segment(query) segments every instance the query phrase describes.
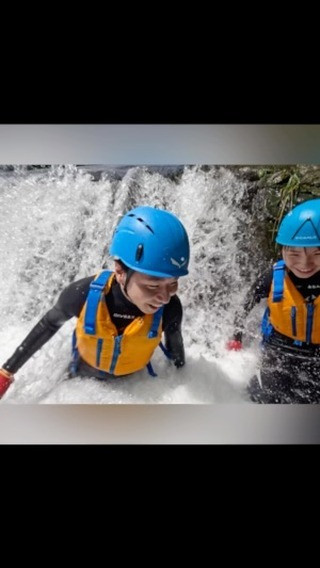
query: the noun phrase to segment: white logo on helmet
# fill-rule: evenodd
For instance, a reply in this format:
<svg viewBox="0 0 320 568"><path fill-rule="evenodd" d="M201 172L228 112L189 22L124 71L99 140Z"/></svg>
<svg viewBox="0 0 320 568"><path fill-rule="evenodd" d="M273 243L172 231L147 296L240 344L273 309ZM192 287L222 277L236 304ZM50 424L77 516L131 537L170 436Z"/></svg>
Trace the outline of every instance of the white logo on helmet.
<svg viewBox="0 0 320 568"><path fill-rule="evenodd" d="M187 260L183 257L182 256L180 260L183 261L179 263L178 261L171 257L170 260L173 265L179 267L177 268L181 268L186 264Z"/></svg>
<svg viewBox="0 0 320 568"><path fill-rule="evenodd" d="M298 239L303 240L307 239L312 240L317 238L317 236L315 235L313 236L295 236L294 239Z"/></svg>

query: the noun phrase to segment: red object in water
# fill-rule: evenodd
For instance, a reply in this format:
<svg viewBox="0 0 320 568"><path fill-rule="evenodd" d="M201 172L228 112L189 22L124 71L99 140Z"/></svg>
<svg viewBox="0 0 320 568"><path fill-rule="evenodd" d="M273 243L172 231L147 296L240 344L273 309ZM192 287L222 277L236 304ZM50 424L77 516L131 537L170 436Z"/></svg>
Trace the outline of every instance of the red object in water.
<svg viewBox="0 0 320 568"><path fill-rule="evenodd" d="M1 369L0 371L0 398L2 398L2 397L5 393L14 379L12 375L8 375L4 373Z"/></svg>
<svg viewBox="0 0 320 568"><path fill-rule="evenodd" d="M232 350L237 351L241 350L242 348L242 342L237 340L229 340L226 345L226 349L230 351Z"/></svg>

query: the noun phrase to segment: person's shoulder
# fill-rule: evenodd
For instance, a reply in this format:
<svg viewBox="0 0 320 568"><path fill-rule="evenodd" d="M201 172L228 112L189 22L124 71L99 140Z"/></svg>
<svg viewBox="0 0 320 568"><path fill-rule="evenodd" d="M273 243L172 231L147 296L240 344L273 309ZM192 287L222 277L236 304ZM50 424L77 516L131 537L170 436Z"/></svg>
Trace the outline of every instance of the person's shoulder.
<svg viewBox="0 0 320 568"><path fill-rule="evenodd" d="M95 276L88 276L90 277L85 277L75 281L71 282L65 289L65 290L70 289L81 290L89 287L91 283L95 278Z"/></svg>
<svg viewBox="0 0 320 568"><path fill-rule="evenodd" d="M55 303L55 308L61 311L61 312L69 317L79 317L79 315L88 295L90 284L95 277L91 276L74 281L64 288L60 295L56 304Z"/></svg>
<svg viewBox="0 0 320 568"><path fill-rule="evenodd" d="M95 276L88 276L90 277L85 277L75 281L66 286L61 293L60 298L61 299L67 298L71 296L81 296L85 297L88 293L91 282L94 280Z"/></svg>
<svg viewBox="0 0 320 568"><path fill-rule="evenodd" d="M101 270L94 275L82 278L71 283L63 290L62 294L66 294L69 295L70 293L78 295L87 296L91 282L101 275L101 273L107 270L102 270ZM110 270L107 269L108 274L112 275L114 273Z"/></svg>

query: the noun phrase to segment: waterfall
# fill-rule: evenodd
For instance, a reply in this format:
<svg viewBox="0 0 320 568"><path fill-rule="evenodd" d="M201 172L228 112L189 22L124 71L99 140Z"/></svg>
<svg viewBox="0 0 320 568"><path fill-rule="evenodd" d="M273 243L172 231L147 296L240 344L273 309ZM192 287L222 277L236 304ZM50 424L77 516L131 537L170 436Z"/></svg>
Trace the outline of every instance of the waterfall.
<svg viewBox="0 0 320 568"><path fill-rule="evenodd" d="M183 306L183 334L187 356L194 365L192 372L182 371L177 379L176 369L167 369L161 357L157 355L156 362L169 379L167 392L162 380L152 381L142 371L139 376L140 391L131 386L134 379L125 379L122 387L96 385L95 381L75 379L74 387L60 384L70 355L70 337L75 321L69 322L18 372L13 394L8 396L8 402L32 401L36 399L46 402L151 402L204 402L218 399L224 401L242 399L231 377L219 375L220 392L226 392L218 398L214 389L217 366L203 373L204 365L221 358L225 341L232 335L234 315L242 306L246 294L255 275L256 264L252 251L250 217L243 206L250 182L240 178L232 168L219 166L140 167L55 166L30 168L20 166L0 169L0 225L1 229L0 304L2 321L0 365L6 360L33 326L55 302L63 289L72 281L95 274L103 267L112 268L113 264L107 253L113 232L122 215L131 208L141 205L149 205L169 210L180 218L188 233L191 247L190 274L180 279L178 293ZM195 395L187 392L192 376L202 372L206 377L206 386ZM56 385L65 392L60 398L45 394ZM229 358L237 356L240 363L244 355L230 353ZM99 393L98 397L91 396L95 388ZM75 389L84 396L74 396ZM125 385L129 386L130 393L126 392Z"/></svg>

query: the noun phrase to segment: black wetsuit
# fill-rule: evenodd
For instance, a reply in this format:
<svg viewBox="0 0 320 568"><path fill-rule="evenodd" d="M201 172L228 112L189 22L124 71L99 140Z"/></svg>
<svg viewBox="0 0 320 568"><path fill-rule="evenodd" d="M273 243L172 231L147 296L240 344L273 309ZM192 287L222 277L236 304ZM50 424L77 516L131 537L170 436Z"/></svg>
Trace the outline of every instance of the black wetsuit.
<svg viewBox="0 0 320 568"><path fill-rule="evenodd" d="M260 371L260 382L256 376L251 381L248 387L249 396L254 402L263 403L320 403L320 346L304 342L300 345L296 345L293 339L273 330L272 334L262 342L262 353ZM306 302L313 302L320 294L320 271L311 277L304 279L296 277L291 271L286 271L289 277ZM271 270L257 281L244 308L245 316L261 299L269 296L272 280L273 271ZM241 326L237 320L235 338L241 341L242 335Z"/></svg>
<svg viewBox="0 0 320 568"><path fill-rule="evenodd" d="M73 317L79 317L80 313L87 298L90 284L95 277L91 276L77 281L71 284L63 290L56 304L42 318L31 331L14 353L2 367L12 373L16 373L26 361L50 339L66 321ZM174 295L164 307L162 325L165 336L165 346L170 352L175 366L180 367L184 365L185 361L183 341L181 333L182 311L181 303L177 295ZM111 288L105 299L112 321L117 328L120 335L125 328L135 318L143 315L139 309L124 296L118 283L114 280ZM78 375L92 375L100 378L99 372L80 360Z"/></svg>

